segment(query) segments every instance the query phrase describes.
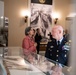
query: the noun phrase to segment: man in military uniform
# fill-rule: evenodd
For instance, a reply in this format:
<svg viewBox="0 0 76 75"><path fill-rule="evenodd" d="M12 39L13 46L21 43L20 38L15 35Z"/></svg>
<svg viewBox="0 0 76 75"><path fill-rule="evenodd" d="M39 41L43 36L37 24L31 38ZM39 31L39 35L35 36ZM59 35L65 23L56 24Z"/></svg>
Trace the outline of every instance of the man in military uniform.
<svg viewBox="0 0 76 75"><path fill-rule="evenodd" d="M55 61L64 65L67 65L68 57L68 53L70 48L70 44L71 43L67 42L66 38L63 37L63 30L62 26L58 25L56 25L52 28L52 32L51 33L53 38L57 40L51 40L48 42L45 54L45 58L46 57Z"/></svg>

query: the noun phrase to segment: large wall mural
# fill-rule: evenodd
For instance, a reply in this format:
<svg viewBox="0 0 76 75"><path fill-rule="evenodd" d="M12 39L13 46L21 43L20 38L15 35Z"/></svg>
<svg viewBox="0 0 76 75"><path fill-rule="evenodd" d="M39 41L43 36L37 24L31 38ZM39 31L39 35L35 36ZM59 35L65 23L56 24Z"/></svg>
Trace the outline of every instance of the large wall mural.
<svg viewBox="0 0 76 75"><path fill-rule="evenodd" d="M30 23L31 27L36 28L34 29L39 28L40 28L41 33L43 37L48 38L48 35L51 30L52 20L51 14L52 12L52 0L31 0L31 19Z"/></svg>

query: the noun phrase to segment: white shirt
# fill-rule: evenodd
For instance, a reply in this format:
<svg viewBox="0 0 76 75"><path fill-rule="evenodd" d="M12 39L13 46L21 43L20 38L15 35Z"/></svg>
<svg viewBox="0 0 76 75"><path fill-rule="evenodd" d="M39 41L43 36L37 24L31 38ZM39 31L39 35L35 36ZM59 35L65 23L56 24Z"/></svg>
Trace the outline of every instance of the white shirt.
<svg viewBox="0 0 76 75"><path fill-rule="evenodd" d="M63 39L63 36L60 40L57 41L57 45L58 43L58 41L60 42L60 45Z"/></svg>

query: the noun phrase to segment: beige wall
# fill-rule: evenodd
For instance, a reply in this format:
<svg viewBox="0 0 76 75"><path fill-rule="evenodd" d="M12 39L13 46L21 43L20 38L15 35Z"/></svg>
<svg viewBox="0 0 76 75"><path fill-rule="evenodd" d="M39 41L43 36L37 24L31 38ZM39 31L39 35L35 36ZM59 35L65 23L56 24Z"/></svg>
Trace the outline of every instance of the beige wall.
<svg viewBox="0 0 76 75"><path fill-rule="evenodd" d="M54 11L57 12L59 12L61 16L62 17L58 20L58 24L62 25L65 30L66 26L66 17L68 16L70 9L70 0L54 0L54 5L53 3L54 7L53 5L54 9Z"/></svg>
<svg viewBox="0 0 76 75"><path fill-rule="evenodd" d="M27 9L27 0L4 0L5 5L4 3L5 7L5 10L4 8L5 12L5 16L9 18L9 23L8 36L8 45L11 46L21 46L22 44L22 40L24 36L24 30L27 25L28 24L23 22L24 20L22 22L22 18L23 19L21 15L21 11L24 9Z"/></svg>
<svg viewBox="0 0 76 75"><path fill-rule="evenodd" d="M8 28L9 32L8 41L9 46L21 46L22 44L22 40L24 36L24 32L26 25L27 27L27 22L26 24L22 21L22 17L21 17L20 13L22 9L27 9L27 1L29 0L4 0L5 6L5 13L4 13L7 18L8 16L9 20L9 30ZM60 24L65 28L66 23L65 19L69 12L69 0L54 0L53 4L54 2L54 6L52 7L54 7L54 11L57 11L61 13L61 19L57 22Z"/></svg>

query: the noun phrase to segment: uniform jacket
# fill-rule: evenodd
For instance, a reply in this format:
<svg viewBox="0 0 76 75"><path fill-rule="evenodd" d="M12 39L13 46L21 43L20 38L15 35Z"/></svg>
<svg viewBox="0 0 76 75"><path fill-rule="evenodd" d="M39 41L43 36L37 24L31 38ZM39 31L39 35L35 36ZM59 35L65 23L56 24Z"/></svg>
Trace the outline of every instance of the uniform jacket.
<svg viewBox="0 0 76 75"><path fill-rule="evenodd" d="M68 43L69 44L65 38L64 37L59 47L58 48L56 40L52 40L48 42L47 47L45 54L45 58L46 57L60 63L64 65L68 65L66 64L68 60L69 47Z"/></svg>
<svg viewBox="0 0 76 75"><path fill-rule="evenodd" d="M29 37L30 36L25 36L24 40L23 38L22 47L25 49L30 51L28 52L36 52L36 47L33 45L35 44L34 39ZM25 52L25 51L24 50L24 52Z"/></svg>

